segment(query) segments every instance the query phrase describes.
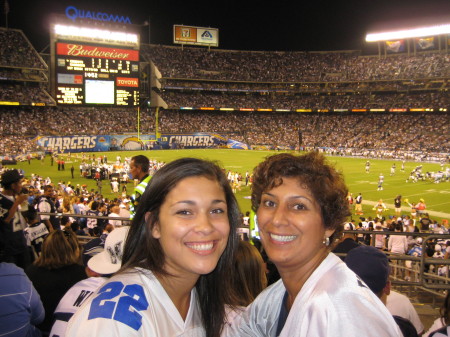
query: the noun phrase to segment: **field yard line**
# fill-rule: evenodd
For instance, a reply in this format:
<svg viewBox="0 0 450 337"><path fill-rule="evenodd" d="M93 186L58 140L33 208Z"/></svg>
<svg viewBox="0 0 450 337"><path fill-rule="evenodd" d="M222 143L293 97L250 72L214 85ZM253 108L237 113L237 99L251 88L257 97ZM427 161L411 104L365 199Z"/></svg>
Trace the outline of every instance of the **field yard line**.
<svg viewBox="0 0 450 337"><path fill-rule="evenodd" d="M422 196L424 194L428 194L439 193L439 191L429 191L425 190L420 193L416 194L404 195L402 193L403 199L405 198L409 198L415 196Z"/></svg>
<svg viewBox="0 0 450 337"><path fill-rule="evenodd" d="M433 206L438 206L443 205L450 204L450 200L449 202L446 202L437 204L433 204Z"/></svg>
<svg viewBox="0 0 450 337"><path fill-rule="evenodd" d="M436 211L426 210L427 213L431 216L435 216L443 218L450 218L450 214L448 213L440 212ZM366 205L374 206L378 203L375 201L367 200L363 200L362 203ZM411 207L407 206L403 206L401 207L402 211L406 211L408 215L409 215L411 211ZM390 209L395 209L394 204L385 203L386 207Z"/></svg>

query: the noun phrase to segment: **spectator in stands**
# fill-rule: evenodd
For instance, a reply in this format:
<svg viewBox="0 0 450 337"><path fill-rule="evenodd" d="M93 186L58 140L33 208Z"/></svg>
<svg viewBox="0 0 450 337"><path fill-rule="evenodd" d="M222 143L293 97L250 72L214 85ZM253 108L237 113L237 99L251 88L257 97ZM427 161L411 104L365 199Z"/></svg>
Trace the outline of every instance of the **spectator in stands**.
<svg viewBox="0 0 450 337"><path fill-rule="evenodd" d="M119 270L121 266L123 248L129 228L128 226L116 229L111 232L103 243L97 238L92 240L85 245L85 249L83 253L83 262L88 278L80 281L70 288L59 303L55 311L54 316L55 322L50 333L50 337L64 337L68 321L78 309L102 284L106 282L111 275Z"/></svg>
<svg viewBox="0 0 450 337"><path fill-rule="evenodd" d="M117 228L122 226L122 220L114 220L114 218L120 217L120 208L118 205L114 205L111 207L111 211L108 217L112 218L108 220L108 223L112 225L113 225L114 228Z"/></svg>
<svg viewBox="0 0 450 337"><path fill-rule="evenodd" d="M29 207L27 211L22 213L27 222L28 226L24 231L24 233L30 246L31 246L33 257L33 261L41 255L42 245L45 239L48 235L53 229L51 226L47 227L45 223L41 221L39 216L36 211L34 207Z"/></svg>
<svg viewBox="0 0 450 337"><path fill-rule="evenodd" d="M137 186L135 186L133 195L131 197L130 204L130 208L131 218L133 218L141 196L144 192L151 178L149 174L149 159L145 156L140 155L132 157L130 164L130 173L133 179L137 182Z"/></svg>
<svg viewBox="0 0 450 337"><path fill-rule="evenodd" d="M258 250L252 245L249 242L240 240L239 243L236 255L234 276L234 283L233 287L236 291L240 305L244 307L248 305L266 288L267 284L266 269L265 264Z"/></svg>
<svg viewBox="0 0 450 337"><path fill-rule="evenodd" d="M238 247L234 264L233 281L233 285L232 286L236 293L237 300L239 306L234 308L227 308L227 312L226 323L222 335L226 335L234 319L240 316L244 310L267 286L267 270L266 265L258 249L247 241L239 240Z"/></svg>
<svg viewBox="0 0 450 337"><path fill-rule="evenodd" d="M52 185L47 185L43 187L44 192L43 195L38 198L37 204L37 208L39 212L48 213L57 213L57 207L54 200L55 196L54 189ZM58 218L54 215L41 215L41 220L45 223L47 227L53 227L53 229L60 229L60 222Z"/></svg>
<svg viewBox="0 0 450 337"><path fill-rule="evenodd" d="M440 317L434 321L433 325L430 328L422 337L441 337L450 336L450 293L448 291L443 305L440 309Z"/></svg>
<svg viewBox="0 0 450 337"><path fill-rule="evenodd" d="M383 304L386 304L386 299L390 292L391 288L391 284L389 278L390 271L389 268L389 261L387 257L383 252L372 246L360 246L350 251L347 256L345 262L350 269L364 281L364 284L360 284L363 288L367 285L374 294L381 300ZM408 319L398 316L393 316L401 331L404 337L418 337L416 329L412 323Z"/></svg>
<svg viewBox="0 0 450 337"><path fill-rule="evenodd" d="M1 184L4 190L0 194L0 257L0 262L11 262L22 268L26 268L30 263L30 257L23 230L26 228L26 222L21 213L21 206L24 202L28 207L28 194L22 192L22 183L23 177L17 169L5 171L1 176Z"/></svg>
<svg viewBox="0 0 450 337"><path fill-rule="evenodd" d="M399 316L409 320L414 326L419 336L423 333L424 327L418 314L416 310L408 297L398 292L391 289L391 290L386 300L386 305L391 314L395 316Z"/></svg>
<svg viewBox="0 0 450 337"><path fill-rule="evenodd" d="M347 254L350 250L359 246L359 244L356 240L356 234L350 233L344 233L342 237L339 242L333 250L333 253L338 253ZM354 231L355 229L355 225L351 222L349 222L344 225L344 230L346 231L350 231L348 230ZM340 256L340 257L343 261L345 260L345 256Z"/></svg>
<svg viewBox="0 0 450 337"><path fill-rule="evenodd" d="M429 232L430 230L430 224L432 223L429 217L428 213L423 213L421 216L420 221L419 221L421 225L420 231L423 232ZM419 210L418 213L419 215ZM422 198L421 200L423 200Z"/></svg>
<svg viewBox="0 0 450 337"><path fill-rule="evenodd" d="M343 222L350 213L346 199L348 191L342 176L325 160L324 156L314 151L301 156L286 154L275 155L268 158L255 169L252 190L252 207L257 213L259 231L264 248L270 258L277 267L281 276L280 280L258 296L240 317L232 323L230 336L254 335L254 330L265 336L350 336L363 334L367 336L402 336L388 310L370 290L359 285L356 275L347 268L338 257L329 253L336 238L340 236Z"/></svg>
<svg viewBox="0 0 450 337"><path fill-rule="evenodd" d="M388 241L388 249L391 254L396 255L403 255L407 253L408 249L408 243L406 235L390 235ZM395 277L398 274L402 274L403 269L399 266L403 266L403 261L395 259L393 262L395 266L393 273ZM395 223L395 232L398 233L403 232L403 225L401 221Z"/></svg>
<svg viewBox="0 0 450 337"><path fill-rule="evenodd" d="M40 299L39 295L22 269L11 263L2 262L0 265L0 279L1 283L0 292L0 336L18 336L41 337L41 332L35 327L43 320L45 315L44 308Z"/></svg>
<svg viewBox="0 0 450 337"><path fill-rule="evenodd" d="M39 294L45 309L45 320L37 327L42 331L43 335L48 335L51 330L53 314L58 303L69 288L79 281L86 278L84 267L79 264L80 254L77 238L72 231L61 231L60 229L52 231L43 243L41 256L31 265L25 271Z"/></svg>

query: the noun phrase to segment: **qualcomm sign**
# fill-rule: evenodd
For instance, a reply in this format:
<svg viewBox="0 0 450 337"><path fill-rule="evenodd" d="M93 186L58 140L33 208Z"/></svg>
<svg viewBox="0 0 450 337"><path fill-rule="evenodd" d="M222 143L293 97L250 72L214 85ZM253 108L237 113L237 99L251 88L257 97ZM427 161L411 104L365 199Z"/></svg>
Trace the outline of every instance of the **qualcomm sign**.
<svg viewBox="0 0 450 337"><path fill-rule="evenodd" d="M129 17L127 17L105 13L85 10L78 9L73 6L68 6L65 11L67 17L75 22L77 18L82 19L89 19L93 20L109 22L126 23L131 24L131 21Z"/></svg>

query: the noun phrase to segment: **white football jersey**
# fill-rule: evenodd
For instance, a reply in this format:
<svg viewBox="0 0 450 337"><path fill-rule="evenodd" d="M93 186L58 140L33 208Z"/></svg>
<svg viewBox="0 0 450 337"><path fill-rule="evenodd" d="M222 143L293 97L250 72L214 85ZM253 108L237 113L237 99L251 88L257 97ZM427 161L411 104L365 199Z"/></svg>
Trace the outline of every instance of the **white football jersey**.
<svg viewBox="0 0 450 337"><path fill-rule="evenodd" d="M91 295L108 279L103 277L91 277L80 281L70 288L60 301L54 313L55 322L50 333L50 337L64 337L69 319L74 315L74 314Z"/></svg>
<svg viewBox="0 0 450 337"><path fill-rule="evenodd" d="M308 279L297 296L287 318L281 333L277 336L278 320L284 295L286 291L281 279L264 291L247 308L239 318L234 319L224 336L231 337L257 336L263 337L381 337L401 337L402 335L392 316L381 301L354 272L349 269L336 255L330 253Z"/></svg>
<svg viewBox="0 0 450 337"><path fill-rule="evenodd" d="M187 337L205 337L205 332L201 320L201 315L197 300L197 294L195 288L191 291L190 307L185 321L181 316L165 290L152 272L141 268L136 268L114 276L97 291L76 313L69 322L66 336L70 337L81 336L116 336Z"/></svg>

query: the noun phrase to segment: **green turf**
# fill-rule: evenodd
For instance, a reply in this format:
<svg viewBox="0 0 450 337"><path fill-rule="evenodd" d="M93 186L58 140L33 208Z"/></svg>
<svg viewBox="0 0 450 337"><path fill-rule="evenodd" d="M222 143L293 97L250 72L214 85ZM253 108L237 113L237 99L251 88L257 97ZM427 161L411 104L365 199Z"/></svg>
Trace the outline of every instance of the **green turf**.
<svg viewBox="0 0 450 337"><path fill-rule="evenodd" d="M437 184L427 181L420 181L416 183L405 183L410 171L419 164L414 162L405 162L405 172L400 172L401 162L396 160L397 171L394 176L390 177L390 169L395 160L379 160L371 159L370 174L365 173L365 165L366 159L361 159L338 157L329 157L330 161L336 164L337 168L343 171L349 189L355 197L360 191L366 201L376 201L381 198L388 204L392 204L395 197L398 193L412 202L417 202L420 198L424 198L427 205L428 210L437 212L450 213L450 182ZM244 176L247 169L250 173L254 167L267 156L276 152L236 150L225 149L211 150L196 149L194 150L133 151L120 152L121 157L130 157L139 154L144 154L152 159L168 162L178 158L187 156L215 160L228 170L237 171ZM26 162L18 163L17 167L23 168L27 177L34 173L45 177L50 176L55 184L60 181L70 182L74 184L87 184L89 189L96 188L95 181L79 177L79 159L74 157L82 155L74 153L71 158L66 159L65 171L57 171L56 161L52 167L50 163L50 159L47 155L43 163L39 160L32 160L30 165ZM243 212L250 210L250 191L248 187L243 186L236 196ZM423 163L423 172L440 170L440 165ZM119 152L108 152L106 153L94 153L98 156L106 154L109 162L114 162ZM114 197L108 184L104 182L102 191L105 197L110 198ZM377 191L378 176L382 172L385 177L383 191ZM364 212L366 216L373 216L374 212L371 206L364 204ZM70 168L73 163L75 170L75 179L71 178ZM444 214L439 216L433 216L430 218L439 220L448 216ZM392 208L385 215L394 214ZM132 191L132 184L130 183L127 191ZM409 214L406 210L403 214Z"/></svg>

